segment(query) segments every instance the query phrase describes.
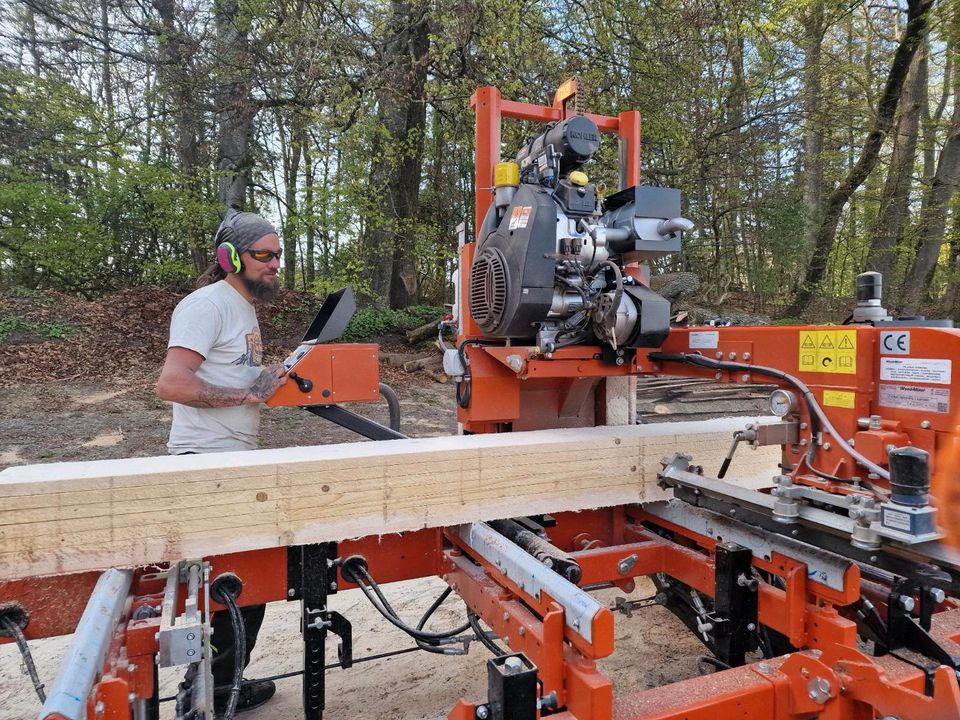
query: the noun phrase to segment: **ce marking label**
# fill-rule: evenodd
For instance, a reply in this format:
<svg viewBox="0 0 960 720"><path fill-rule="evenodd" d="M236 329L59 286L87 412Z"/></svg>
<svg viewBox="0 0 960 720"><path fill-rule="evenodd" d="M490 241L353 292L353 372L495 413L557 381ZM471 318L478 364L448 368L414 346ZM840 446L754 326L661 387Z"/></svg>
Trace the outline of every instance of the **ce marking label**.
<svg viewBox="0 0 960 720"><path fill-rule="evenodd" d="M910 351L910 335L909 331L882 331L880 339L880 354L907 355Z"/></svg>

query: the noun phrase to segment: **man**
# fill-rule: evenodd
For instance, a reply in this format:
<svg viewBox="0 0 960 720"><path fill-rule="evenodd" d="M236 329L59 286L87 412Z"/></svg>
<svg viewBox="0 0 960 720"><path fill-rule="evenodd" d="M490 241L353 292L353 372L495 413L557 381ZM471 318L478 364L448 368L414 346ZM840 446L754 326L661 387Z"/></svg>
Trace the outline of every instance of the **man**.
<svg viewBox="0 0 960 720"><path fill-rule="evenodd" d="M168 445L170 454L188 454L256 449L259 429L259 407L283 382L284 369L281 363L262 369L262 343L254 302L270 300L277 293L281 252L279 237L271 224L255 214L229 210L216 235L218 262L203 275L197 285L204 285L182 300L172 314L167 356L156 386L157 397L173 403L173 418ZM219 610L212 616L214 655L212 661L216 713L222 714L229 700L235 664L234 638L228 612ZM273 681L242 685L237 711L255 708L270 699L276 691ZM246 638L246 667L263 620L265 605L242 608Z"/></svg>

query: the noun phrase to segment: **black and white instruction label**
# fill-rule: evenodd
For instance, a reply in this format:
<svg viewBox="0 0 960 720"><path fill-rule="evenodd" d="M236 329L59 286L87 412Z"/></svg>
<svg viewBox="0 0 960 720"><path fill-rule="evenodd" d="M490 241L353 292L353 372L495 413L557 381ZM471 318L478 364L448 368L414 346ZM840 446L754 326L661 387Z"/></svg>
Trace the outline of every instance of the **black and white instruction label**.
<svg viewBox="0 0 960 720"><path fill-rule="evenodd" d="M903 512L886 507L882 507L881 518L881 526L905 532L911 532L912 528L910 513Z"/></svg>
<svg viewBox="0 0 960 720"><path fill-rule="evenodd" d="M950 397L950 390L945 388L936 388L911 385L881 384L879 386L879 404L884 407L940 413L949 413Z"/></svg>
<svg viewBox="0 0 960 720"><path fill-rule="evenodd" d="M718 347L719 331L699 331L689 333L689 347L692 349L714 349Z"/></svg>
<svg viewBox="0 0 960 720"><path fill-rule="evenodd" d="M899 381L944 384L951 384L952 361L945 359L928 359L906 358L882 357L880 363L880 379L886 381Z"/></svg>

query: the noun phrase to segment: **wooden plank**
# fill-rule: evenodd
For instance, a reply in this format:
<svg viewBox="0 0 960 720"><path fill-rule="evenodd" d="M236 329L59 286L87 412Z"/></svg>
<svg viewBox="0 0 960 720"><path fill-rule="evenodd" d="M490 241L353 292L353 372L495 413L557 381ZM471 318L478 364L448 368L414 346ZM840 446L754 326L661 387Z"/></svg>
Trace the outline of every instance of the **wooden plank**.
<svg viewBox="0 0 960 720"><path fill-rule="evenodd" d="M666 493L655 485L661 459L679 451L688 452L710 472L727 451L733 432L755 418L734 418L710 421L417 439L228 453L23 466L0 471L0 579L138 565L187 557L365 536L522 515L576 510L663 499ZM742 451L735 459L729 476L754 484L767 482L776 471L780 448L763 448L756 452Z"/></svg>

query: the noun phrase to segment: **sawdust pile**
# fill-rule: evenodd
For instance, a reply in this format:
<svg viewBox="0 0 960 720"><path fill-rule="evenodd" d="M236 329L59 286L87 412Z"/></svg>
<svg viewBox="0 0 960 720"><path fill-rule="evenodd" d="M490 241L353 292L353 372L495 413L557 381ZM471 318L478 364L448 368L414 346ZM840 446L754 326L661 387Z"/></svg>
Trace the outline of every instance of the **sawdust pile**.
<svg viewBox="0 0 960 720"><path fill-rule="evenodd" d="M184 294L166 289L148 287L124 290L93 301L57 292L11 291L0 296L0 386L5 387L33 382L99 380L153 380L160 369L166 348L170 314ZM273 303L260 309L259 314L267 359L276 360L285 357L296 344L318 308L321 300L308 293L282 291Z"/></svg>

